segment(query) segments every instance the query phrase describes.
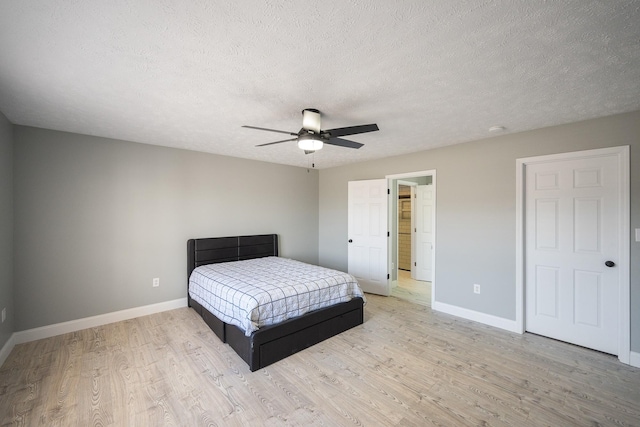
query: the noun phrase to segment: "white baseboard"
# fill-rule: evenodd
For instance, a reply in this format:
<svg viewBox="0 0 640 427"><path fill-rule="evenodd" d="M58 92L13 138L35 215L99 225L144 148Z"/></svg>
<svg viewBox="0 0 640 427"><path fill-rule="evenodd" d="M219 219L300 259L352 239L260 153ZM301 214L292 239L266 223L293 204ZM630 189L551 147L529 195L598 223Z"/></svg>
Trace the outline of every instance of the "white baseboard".
<svg viewBox="0 0 640 427"><path fill-rule="evenodd" d="M491 326L517 333L521 333L515 320L510 320L487 314L455 306L440 302L434 301L432 305L432 309L438 311Z"/></svg>
<svg viewBox="0 0 640 427"><path fill-rule="evenodd" d="M11 352L13 348L15 345L15 333L14 333L0 350L0 365L1 367Z"/></svg>
<svg viewBox="0 0 640 427"><path fill-rule="evenodd" d="M99 326L107 324L175 309L187 306L187 297L178 299L119 311L51 325L17 332L13 334L14 341L14 345L59 335L80 330Z"/></svg>
<svg viewBox="0 0 640 427"><path fill-rule="evenodd" d="M640 353L631 351L630 354L629 366L630 365L639 368L640 368Z"/></svg>

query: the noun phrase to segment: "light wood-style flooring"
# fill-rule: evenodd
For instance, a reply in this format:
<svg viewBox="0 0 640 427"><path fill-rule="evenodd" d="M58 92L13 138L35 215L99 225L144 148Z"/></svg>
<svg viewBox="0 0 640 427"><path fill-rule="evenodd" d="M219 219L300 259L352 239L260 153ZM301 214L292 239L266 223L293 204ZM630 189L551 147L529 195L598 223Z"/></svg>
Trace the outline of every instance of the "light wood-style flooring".
<svg viewBox="0 0 640 427"><path fill-rule="evenodd" d="M393 287L391 291L391 296L409 301L420 305L431 306L431 282L419 281L411 278L411 271L398 270L398 275L397 286Z"/></svg>
<svg viewBox="0 0 640 427"><path fill-rule="evenodd" d="M223 345L192 310L185 308L76 332L16 346L0 370L0 426L300 426L421 426L428 425L461 426L493 425L498 426L640 426L640 370L622 364L614 357L530 334L518 335L431 311L426 307L395 298L367 295L366 318L364 324L252 374L230 347Z"/></svg>

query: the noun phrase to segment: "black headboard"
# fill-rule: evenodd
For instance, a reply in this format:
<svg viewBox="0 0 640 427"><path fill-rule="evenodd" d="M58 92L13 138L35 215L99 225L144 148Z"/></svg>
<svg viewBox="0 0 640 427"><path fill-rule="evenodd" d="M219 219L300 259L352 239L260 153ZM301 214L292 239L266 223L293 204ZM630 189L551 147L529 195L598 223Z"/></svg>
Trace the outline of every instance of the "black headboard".
<svg viewBox="0 0 640 427"><path fill-rule="evenodd" d="M187 243L187 282L193 270L198 266L223 262L243 260L271 256L278 256L278 237L275 233L274 234L260 235L191 239Z"/></svg>

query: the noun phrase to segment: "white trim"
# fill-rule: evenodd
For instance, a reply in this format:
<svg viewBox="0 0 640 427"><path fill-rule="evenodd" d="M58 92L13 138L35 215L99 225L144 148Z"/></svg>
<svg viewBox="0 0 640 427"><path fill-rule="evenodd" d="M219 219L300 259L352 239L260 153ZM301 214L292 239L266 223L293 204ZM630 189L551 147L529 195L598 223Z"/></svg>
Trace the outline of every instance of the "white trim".
<svg viewBox="0 0 640 427"><path fill-rule="evenodd" d="M524 236L525 232L524 227L524 178L526 171L524 159L517 159L516 164L516 254L515 273L516 271L515 286L515 306L516 312L515 320L517 328L517 332L521 334L525 333L524 318L524 309L525 301L523 293L524 289L525 263L524 265Z"/></svg>
<svg viewBox="0 0 640 427"><path fill-rule="evenodd" d="M620 203L619 209L621 214L619 231L620 239L620 258L617 262L620 273L620 285L618 310L619 316L618 358L622 363L630 364L631 353L630 346L631 333L630 328L630 201L629 146L621 146L575 152L516 159L516 308L516 323L518 332L523 333L526 328L524 317L525 298L524 294L525 278L524 220L525 174L527 165L572 159L581 159L605 156L617 156L618 160L620 189L619 197Z"/></svg>
<svg viewBox="0 0 640 427"><path fill-rule="evenodd" d="M396 188L401 185L413 187L419 185L415 182L409 181L397 180L396 183L397 184Z"/></svg>
<svg viewBox="0 0 640 427"><path fill-rule="evenodd" d="M484 324L490 326L513 332L519 333L516 322L515 321L464 308L440 302L434 302L431 309L441 312Z"/></svg>
<svg viewBox="0 0 640 427"><path fill-rule="evenodd" d="M187 297L169 301L133 308L110 313L64 322L14 333L12 338L15 338L14 345L55 336L84 329L96 327L112 323L175 309L182 308L187 306Z"/></svg>
<svg viewBox="0 0 640 427"><path fill-rule="evenodd" d="M5 361L8 357L15 345L15 333L13 333L9 339L5 344L0 351L0 368L4 363Z"/></svg>
<svg viewBox="0 0 640 427"><path fill-rule="evenodd" d="M436 171L435 169L431 170L421 171L397 174L387 175L384 177L387 179L392 179L413 178L427 176L435 175Z"/></svg>
<svg viewBox="0 0 640 427"><path fill-rule="evenodd" d="M437 241L437 181L436 172L434 169L432 172L432 178L433 194L432 192L433 200L433 206L432 217L433 245L434 249L432 252L432 270L431 293L431 300L432 306L435 302L436 290L436 263Z"/></svg>
<svg viewBox="0 0 640 427"><path fill-rule="evenodd" d="M631 351L630 354L630 358L629 363L630 365L635 367L640 368L640 353Z"/></svg>

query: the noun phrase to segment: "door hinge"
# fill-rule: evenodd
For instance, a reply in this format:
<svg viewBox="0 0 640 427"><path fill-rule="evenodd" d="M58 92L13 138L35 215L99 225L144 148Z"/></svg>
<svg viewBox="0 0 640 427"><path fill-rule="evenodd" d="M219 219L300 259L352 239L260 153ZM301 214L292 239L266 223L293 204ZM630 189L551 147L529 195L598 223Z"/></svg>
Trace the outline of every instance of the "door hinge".
<svg viewBox="0 0 640 427"><path fill-rule="evenodd" d="M389 230L387 233L387 237L390 237L390 233Z"/></svg>
<svg viewBox="0 0 640 427"><path fill-rule="evenodd" d="M390 190L388 187L387 192L388 196L390 194Z"/></svg>
<svg viewBox="0 0 640 427"><path fill-rule="evenodd" d="M391 279L390 278L390 276L388 273L387 275L387 280Z"/></svg>
<svg viewBox="0 0 640 427"><path fill-rule="evenodd" d="M414 266L417 266L417 262L414 262Z"/></svg>

